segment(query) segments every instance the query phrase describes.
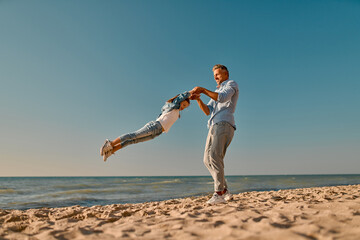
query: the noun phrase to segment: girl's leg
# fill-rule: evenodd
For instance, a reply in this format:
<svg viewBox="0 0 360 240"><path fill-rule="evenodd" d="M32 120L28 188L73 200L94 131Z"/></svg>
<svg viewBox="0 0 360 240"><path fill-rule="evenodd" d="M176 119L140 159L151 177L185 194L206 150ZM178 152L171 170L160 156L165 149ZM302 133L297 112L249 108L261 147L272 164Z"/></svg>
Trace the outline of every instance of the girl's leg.
<svg viewBox="0 0 360 240"><path fill-rule="evenodd" d="M113 148L120 144L121 144L122 141L134 139L138 137L143 137L151 134L151 131L150 133L149 128L152 123L153 122L150 122L145 125L145 126L138 130L132 133L125 134L117 138L113 141L110 141L110 145L111 144ZM119 150L121 147L118 149Z"/></svg>
<svg viewBox="0 0 360 240"><path fill-rule="evenodd" d="M114 147L119 144L121 143L121 141L119 137L118 138L114 139L116 140L110 141L111 146Z"/></svg>
<svg viewBox="0 0 360 240"><path fill-rule="evenodd" d="M112 152L113 154L122 148L122 145L120 144L116 144L118 145L113 146Z"/></svg>
<svg viewBox="0 0 360 240"><path fill-rule="evenodd" d="M152 121L152 122L147 123L144 127L132 133L125 134L112 141L111 144L113 147L113 153L114 153L120 149L127 146L131 144L135 144L135 143L147 141L161 134L163 130L161 125L160 123L156 121Z"/></svg>

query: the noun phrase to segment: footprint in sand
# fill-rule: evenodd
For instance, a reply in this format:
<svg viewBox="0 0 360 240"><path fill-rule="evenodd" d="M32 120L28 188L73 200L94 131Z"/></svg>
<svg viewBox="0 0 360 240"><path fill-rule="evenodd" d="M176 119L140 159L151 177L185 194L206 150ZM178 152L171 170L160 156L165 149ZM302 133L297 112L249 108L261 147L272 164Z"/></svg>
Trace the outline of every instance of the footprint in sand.
<svg viewBox="0 0 360 240"><path fill-rule="evenodd" d="M214 227L217 227L222 225L226 223L223 221L217 221L214 223Z"/></svg>
<svg viewBox="0 0 360 240"><path fill-rule="evenodd" d="M259 217L251 219L255 222L260 222L262 219L269 218L265 216L261 216Z"/></svg>
<svg viewBox="0 0 360 240"><path fill-rule="evenodd" d="M286 229L292 227L292 224L288 223L282 224L283 223L279 223L273 222L275 223L270 223L271 226L272 224L272 226L277 228Z"/></svg>

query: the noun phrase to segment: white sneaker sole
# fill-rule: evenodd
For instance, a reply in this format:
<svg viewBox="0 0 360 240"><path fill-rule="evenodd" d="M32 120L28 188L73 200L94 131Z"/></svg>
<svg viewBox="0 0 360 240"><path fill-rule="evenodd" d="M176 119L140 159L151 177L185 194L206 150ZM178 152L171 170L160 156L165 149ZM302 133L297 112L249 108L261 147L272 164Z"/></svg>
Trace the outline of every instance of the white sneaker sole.
<svg viewBox="0 0 360 240"><path fill-rule="evenodd" d="M220 201L212 202L207 201L207 204L212 205L224 203L228 203L227 202L225 199L224 201Z"/></svg>
<svg viewBox="0 0 360 240"><path fill-rule="evenodd" d="M107 153L106 151L104 155L103 156L103 161L106 162L107 161L107 157L108 159L112 154L109 150Z"/></svg>
<svg viewBox="0 0 360 240"><path fill-rule="evenodd" d="M227 201L233 200L233 196L231 195L226 195L228 196L224 196L224 199Z"/></svg>

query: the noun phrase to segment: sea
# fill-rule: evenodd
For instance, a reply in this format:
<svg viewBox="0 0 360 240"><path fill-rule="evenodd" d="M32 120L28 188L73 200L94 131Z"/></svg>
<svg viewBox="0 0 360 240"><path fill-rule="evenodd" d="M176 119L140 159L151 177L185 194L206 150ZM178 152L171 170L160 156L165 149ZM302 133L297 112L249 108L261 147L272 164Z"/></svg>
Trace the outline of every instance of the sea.
<svg viewBox="0 0 360 240"><path fill-rule="evenodd" d="M151 177L147 176L138 176L136 177L0 177L0 209L16 209L23 210L33 208L41 208L45 207L50 208L71 206L75 205L86 206L148 202L196 196L202 196L212 194L213 190L213 181L211 177L207 176L155 176ZM360 184L360 174L355 174L351 175L268 175L228 176L226 177L230 191L234 194L251 191L264 191L327 186L348 185Z"/></svg>

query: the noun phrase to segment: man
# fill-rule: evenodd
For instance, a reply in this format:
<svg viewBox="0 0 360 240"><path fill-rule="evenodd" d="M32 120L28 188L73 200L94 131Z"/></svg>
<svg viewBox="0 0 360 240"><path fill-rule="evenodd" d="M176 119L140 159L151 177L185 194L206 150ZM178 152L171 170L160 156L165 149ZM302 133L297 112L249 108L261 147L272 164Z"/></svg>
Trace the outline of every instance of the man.
<svg viewBox="0 0 360 240"><path fill-rule="evenodd" d="M196 87L190 91L193 99L196 99L200 108L206 115L211 115L208 124L209 131L207 137L204 155L204 164L208 169L214 181L214 186L215 192L212 197L207 203L212 204L223 203L231 199L231 195L227 188L227 184L224 175L224 158L226 151L232 140L236 128L235 124L234 115L239 93L237 82L229 79L229 73L227 68L223 65L218 64L213 67L214 78L217 84L217 89L213 92L207 89L200 87ZM200 98L200 94L204 94L211 98L208 104L204 104Z"/></svg>

